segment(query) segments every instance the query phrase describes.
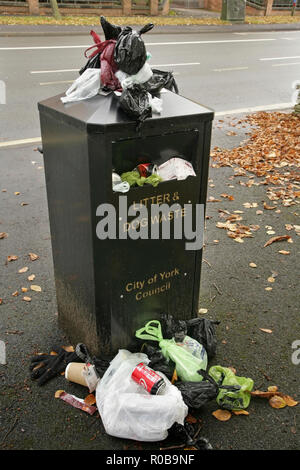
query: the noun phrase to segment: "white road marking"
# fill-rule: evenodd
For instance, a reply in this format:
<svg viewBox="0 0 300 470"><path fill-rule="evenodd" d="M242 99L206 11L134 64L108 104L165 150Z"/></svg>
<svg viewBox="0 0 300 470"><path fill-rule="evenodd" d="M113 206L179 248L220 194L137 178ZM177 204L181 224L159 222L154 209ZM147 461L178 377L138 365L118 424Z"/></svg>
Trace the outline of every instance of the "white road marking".
<svg viewBox="0 0 300 470"><path fill-rule="evenodd" d="M79 70L79 68L75 69L65 69L51 70L31 71L29 72L32 74L38 74L55 73L74 72L78 72ZM172 67L179 66L189 66L200 65L200 63L198 62L195 62L191 63L184 63L164 64L150 64L152 68L153 67L167 67L174 66Z"/></svg>
<svg viewBox="0 0 300 470"><path fill-rule="evenodd" d="M294 106L293 103L280 103L276 104L264 105L259 106L242 108L238 109L229 110L225 111L215 112L215 116L221 116L233 114L238 114L254 112L263 111L275 110L282 109L286 109L290 108Z"/></svg>
<svg viewBox="0 0 300 470"><path fill-rule="evenodd" d="M65 84L72 83L74 82L74 78L73 80L56 81L50 82L42 82L38 84L42 86L46 85L50 85Z"/></svg>
<svg viewBox="0 0 300 470"><path fill-rule="evenodd" d="M36 71L30 71L31 74L36 74L53 73L70 72L78 72L79 70L79 68L75 69L68 69L52 70Z"/></svg>
<svg viewBox="0 0 300 470"><path fill-rule="evenodd" d="M292 63L284 63L276 64L272 64L272 67L289 66L292 65L300 65L300 62L294 62Z"/></svg>
<svg viewBox="0 0 300 470"><path fill-rule="evenodd" d="M245 70L249 68L250 67L234 67L230 68L227 68L213 69L214 72L232 71Z"/></svg>
<svg viewBox="0 0 300 470"><path fill-rule="evenodd" d="M146 46L153 46L176 45L185 45L198 44L235 43L255 42L278 41L274 38L260 38L258 39L248 39L226 40L217 40L195 41L169 42L163 42L145 43ZM1 51L26 50L36 50L65 49L84 48L88 48L92 45L64 45L62 46L37 46L15 47L1 47L0 49Z"/></svg>
<svg viewBox="0 0 300 470"><path fill-rule="evenodd" d="M4 148L12 146L28 144L36 143L40 143L41 142L41 138L40 137L36 137L34 138L22 139L18 140L6 141L0 142L0 148Z"/></svg>
<svg viewBox="0 0 300 470"><path fill-rule="evenodd" d="M258 60L263 61L267 61L278 60L295 59L300 58L300 56L287 56L289 57L284 57L268 58L261 58Z"/></svg>
<svg viewBox="0 0 300 470"><path fill-rule="evenodd" d="M264 105L253 107L240 108L231 110L221 111L215 112L215 116L222 116L236 114L240 114L253 112L284 109L292 108L295 105L292 103L278 103L276 104ZM0 148L4 148L7 147L27 144L40 143L42 138L36 137L34 138L17 140L2 142L0 142Z"/></svg>

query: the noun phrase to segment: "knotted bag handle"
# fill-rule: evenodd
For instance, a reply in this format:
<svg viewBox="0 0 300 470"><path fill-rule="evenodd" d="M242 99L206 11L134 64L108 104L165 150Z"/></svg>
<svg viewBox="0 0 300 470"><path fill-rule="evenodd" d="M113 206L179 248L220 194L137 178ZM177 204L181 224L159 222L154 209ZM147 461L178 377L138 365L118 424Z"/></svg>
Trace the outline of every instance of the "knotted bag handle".
<svg viewBox="0 0 300 470"><path fill-rule="evenodd" d="M138 34L141 35L146 33L152 29L153 29L154 25L155 24L150 23L146 24L141 30L139 30Z"/></svg>
<svg viewBox="0 0 300 470"><path fill-rule="evenodd" d="M136 337L142 339L146 339L159 342L163 339L162 334L160 321L154 320L149 322L144 327L136 331ZM156 327L151 325L157 325Z"/></svg>

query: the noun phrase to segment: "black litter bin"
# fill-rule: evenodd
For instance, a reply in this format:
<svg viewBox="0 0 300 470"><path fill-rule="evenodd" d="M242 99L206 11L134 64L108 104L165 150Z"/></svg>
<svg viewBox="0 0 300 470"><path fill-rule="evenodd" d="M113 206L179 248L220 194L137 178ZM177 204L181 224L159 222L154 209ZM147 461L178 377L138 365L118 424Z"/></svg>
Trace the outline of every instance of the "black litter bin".
<svg viewBox="0 0 300 470"><path fill-rule="evenodd" d="M169 239L138 239L124 238L134 217L128 217L127 221L120 215L119 204L126 202L127 207L143 205L150 209L152 204L198 204L205 206L207 187L211 130L213 111L171 92L162 93L163 105L162 113L146 120L138 132L135 123L120 109L117 97L112 94L108 96L98 96L84 101L62 104L59 95L39 103L41 129L58 309L59 324L73 343L82 342L95 354L111 354L122 348L129 348L137 329L142 327L146 321L160 318L161 313L168 313L177 318L186 319L197 316L199 295L202 250L186 250L185 239L177 239L171 234ZM112 189L112 170L120 173L133 170L139 163L152 163L161 164L173 157L180 157L192 163L196 175L181 181L176 180L166 181L155 187L151 186L132 187L127 194L114 193ZM116 239L99 239L97 232L98 223L102 218L97 215L102 204L110 204L117 209L116 222L120 231ZM149 226L162 221L152 218L149 210L149 217L142 222ZM178 215L184 218L184 212Z"/></svg>

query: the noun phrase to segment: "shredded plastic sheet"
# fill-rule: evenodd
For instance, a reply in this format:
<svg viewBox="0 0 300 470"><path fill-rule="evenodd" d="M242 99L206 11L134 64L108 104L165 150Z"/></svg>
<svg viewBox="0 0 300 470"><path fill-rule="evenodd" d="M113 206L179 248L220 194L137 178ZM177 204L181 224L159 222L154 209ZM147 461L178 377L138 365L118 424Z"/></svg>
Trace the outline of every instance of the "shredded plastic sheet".
<svg viewBox="0 0 300 470"><path fill-rule="evenodd" d="M92 415L97 411L97 407L90 405L85 404L84 400L77 397L73 395L69 394L64 391L62 391L58 394L58 398L62 399L64 401L74 407L82 410L86 412L91 415Z"/></svg>

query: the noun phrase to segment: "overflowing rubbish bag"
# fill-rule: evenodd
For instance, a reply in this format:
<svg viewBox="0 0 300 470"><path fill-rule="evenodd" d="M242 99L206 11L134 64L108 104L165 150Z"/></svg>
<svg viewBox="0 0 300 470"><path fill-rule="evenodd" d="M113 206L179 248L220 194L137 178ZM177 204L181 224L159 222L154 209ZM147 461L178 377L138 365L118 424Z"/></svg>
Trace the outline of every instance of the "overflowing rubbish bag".
<svg viewBox="0 0 300 470"><path fill-rule="evenodd" d="M66 96L61 97L61 101L64 103L83 100L93 97L97 95L101 87L100 76L99 70L96 68L87 68L72 84L66 92Z"/></svg>
<svg viewBox="0 0 300 470"><path fill-rule="evenodd" d="M114 58L119 70L123 71L129 75L136 75L144 65L147 59L147 54L145 44L141 36L145 33L151 30L154 26L153 24L149 23L144 26L139 32L135 31L129 26L125 27L121 32L118 37L114 53Z"/></svg>
<svg viewBox="0 0 300 470"><path fill-rule="evenodd" d="M184 403L180 392L168 379L163 373L158 372L165 382L165 389L158 395L152 395L143 387L132 379L132 372L139 363L149 364L149 360L146 354L140 353L132 353L126 350L120 350L111 363L96 388L96 403L106 432L113 436L140 441L158 441L166 439L168 435L168 430L176 422L183 425L188 409Z"/></svg>
<svg viewBox="0 0 300 470"><path fill-rule="evenodd" d="M136 337L143 340L157 341L164 357L173 361L176 365L176 372L179 378L184 381L199 382L201 381L203 377L199 372L200 368L206 370L207 366L207 356L205 351L202 358L196 357L188 350L177 344L174 338L170 339L164 339L162 335L161 325L159 321L154 320L149 322L142 328L136 331Z"/></svg>
<svg viewBox="0 0 300 470"><path fill-rule="evenodd" d="M147 24L137 32L128 26L122 28L107 21L102 15L100 21L105 37L104 42L95 31L91 30L90 34L94 42L92 46L86 49L84 54L87 59L86 63L79 71L80 76L67 91L65 96L61 98L63 103L73 102L94 97L98 94L105 95L114 91L119 101L120 108L131 118L137 122L137 130L139 130L143 122L148 118L152 117L152 113L161 114L163 109L163 102L159 95L163 89L178 92L178 88L172 72L161 71L156 69L152 69L147 61L152 55L147 51L142 35L155 27L152 23Z"/></svg>
<svg viewBox="0 0 300 470"><path fill-rule="evenodd" d="M218 365L216 366L212 366L209 370L209 374L219 385L225 386L236 387L236 390L232 390L222 387L219 391L216 400L220 407L229 410L238 410L247 408L250 402L251 396L250 392L252 391L254 384L253 380L250 378L236 376L234 372L229 368L223 367Z"/></svg>

